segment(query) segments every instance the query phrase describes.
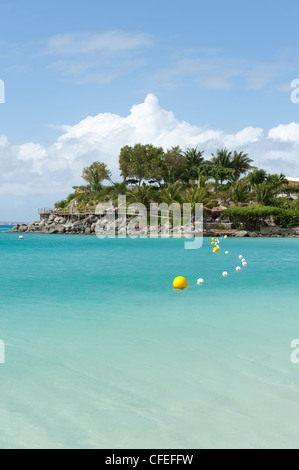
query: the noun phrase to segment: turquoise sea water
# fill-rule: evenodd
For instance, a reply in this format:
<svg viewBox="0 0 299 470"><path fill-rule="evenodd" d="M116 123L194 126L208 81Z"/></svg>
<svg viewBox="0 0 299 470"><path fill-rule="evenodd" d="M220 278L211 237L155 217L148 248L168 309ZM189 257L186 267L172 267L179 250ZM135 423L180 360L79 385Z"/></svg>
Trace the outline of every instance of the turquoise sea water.
<svg viewBox="0 0 299 470"><path fill-rule="evenodd" d="M3 232L11 230L13 227L14 226L8 225L0 225L0 232Z"/></svg>
<svg viewBox="0 0 299 470"><path fill-rule="evenodd" d="M212 254L209 238L200 250L184 250L184 239L113 239L99 240L95 237L26 234L21 242L16 234L2 234L0 238L0 298L1 302L0 337L5 343L6 363L0 365L0 448L277 448L298 447L299 393L299 365L290 361L290 342L299 336L299 300L298 283L299 261L299 239L228 239L221 241L221 253ZM186 291L174 291L171 280L178 275L184 275L190 283ZM247 259L248 266L239 273L235 273L239 253ZM206 285L195 286L198 277L206 279ZM224 269L230 273L227 278L220 277Z"/></svg>

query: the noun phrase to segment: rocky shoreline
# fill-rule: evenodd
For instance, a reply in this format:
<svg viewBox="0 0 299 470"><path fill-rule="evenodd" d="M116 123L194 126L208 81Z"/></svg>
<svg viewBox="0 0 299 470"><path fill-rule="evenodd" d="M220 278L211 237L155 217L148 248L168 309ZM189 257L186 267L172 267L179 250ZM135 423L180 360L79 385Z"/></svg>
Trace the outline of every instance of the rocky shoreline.
<svg viewBox="0 0 299 470"><path fill-rule="evenodd" d="M13 227L12 232L23 233L65 234L96 235L96 225L99 223L100 217L96 215L90 215L82 219L83 216L74 214L71 219L57 215L51 215L45 219L43 219L26 224L18 224ZM299 227L288 228L284 228L277 226L262 226L259 231L250 232L250 231L231 229L204 229L203 235L208 237L213 236L244 237L290 237L295 238L299 237ZM126 233L122 232L118 233L118 220L116 217L115 224L115 236L125 234L129 236L134 235L134 231L129 227L130 219L127 219ZM161 225L159 225L156 232L158 236L162 236ZM143 235L149 235L149 226L140 234ZM182 235L188 236L183 226L182 228ZM173 235L171 225L169 232L171 237ZM190 228L194 231L194 223Z"/></svg>

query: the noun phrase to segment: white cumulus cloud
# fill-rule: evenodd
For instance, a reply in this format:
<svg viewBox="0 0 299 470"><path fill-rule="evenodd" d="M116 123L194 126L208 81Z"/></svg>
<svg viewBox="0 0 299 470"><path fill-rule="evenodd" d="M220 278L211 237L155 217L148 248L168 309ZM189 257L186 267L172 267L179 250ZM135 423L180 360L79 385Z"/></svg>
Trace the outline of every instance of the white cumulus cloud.
<svg viewBox="0 0 299 470"><path fill-rule="evenodd" d="M297 144L299 143L299 123L293 122L292 123L284 125L282 124L276 127L271 129L268 134L269 138L273 139L274 140L279 140L283 142L288 142L292 143Z"/></svg>
<svg viewBox="0 0 299 470"><path fill-rule="evenodd" d="M2 199L11 195L25 197L36 194L52 195L54 203L56 195L67 194L74 185L82 183L81 175L83 167L97 160L105 162L111 169L115 180L119 179L118 158L120 148L125 145L133 145L138 142L149 143L166 148L179 144L183 149L195 145L204 150L207 158L218 148L225 146L231 150L246 151L254 160L256 165L272 172L281 172L299 177L299 123L281 124L265 132L262 128L247 127L229 135L222 129L201 128L186 121L178 121L173 112L162 109L155 94L149 94L142 103L133 105L127 116L122 116L110 113L102 113L95 116L89 116L73 126L66 125L61 128L61 135L48 147L36 142L25 142L20 145L11 145L6 136L0 135L0 194Z"/></svg>

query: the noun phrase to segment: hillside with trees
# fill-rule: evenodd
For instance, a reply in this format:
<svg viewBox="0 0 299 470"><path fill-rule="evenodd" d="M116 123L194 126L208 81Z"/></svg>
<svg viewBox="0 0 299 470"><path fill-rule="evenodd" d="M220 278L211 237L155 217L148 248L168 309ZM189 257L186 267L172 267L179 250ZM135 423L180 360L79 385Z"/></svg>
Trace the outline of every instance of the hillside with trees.
<svg viewBox="0 0 299 470"><path fill-rule="evenodd" d="M290 196L299 192L299 187L290 187L284 174L269 174L263 169L255 168L253 160L245 152L230 151L226 148L218 149L207 159L204 155L204 149L190 148L184 151L178 145L165 150L161 147L156 147L151 144L138 144L131 146L126 145L119 150L119 167L122 181L114 182L110 170L105 163L95 162L83 169L82 178L85 182L80 186L74 186L74 192L64 200L55 203L56 210L65 213L93 212L99 202L110 202L117 206L118 195L126 195L128 204L135 202L143 203L148 209L151 202L162 203L190 203L194 211L195 203L202 203L204 207L205 217L210 219L229 218L238 226L256 228L261 221L270 216L275 223L286 227L299 224L299 199ZM221 208L221 212L214 209Z"/></svg>

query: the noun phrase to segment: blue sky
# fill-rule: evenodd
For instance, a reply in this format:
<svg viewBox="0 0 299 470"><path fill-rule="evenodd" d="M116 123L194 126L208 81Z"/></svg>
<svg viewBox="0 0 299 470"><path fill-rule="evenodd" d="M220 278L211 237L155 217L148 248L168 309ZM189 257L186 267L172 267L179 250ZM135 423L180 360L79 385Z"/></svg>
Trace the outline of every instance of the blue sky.
<svg viewBox="0 0 299 470"><path fill-rule="evenodd" d="M6 85L5 104L0 104L0 197L0 218L34 218L38 206L51 205L79 182L80 167L98 158L110 163L116 175L115 155L123 144L137 139L172 144L174 133L181 145L189 145L184 136L190 136L190 145L199 144L209 152L215 145L228 144L243 147L269 171L299 172L297 158L299 107L290 101L291 81L299 77L298 0L231 1L208 2L188 0L183 1L153 0L149 2L112 0L108 2L89 0L75 2L67 0L46 2L10 0L0 3L0 77ZM90 133L88 116L98 117ZM147 102L136 114L130 112L133 106ZM136 131L136 115L146 125ZM146 123L149 119L153 125L153 133L147 134ZM205 133L218 130L217 136L209 140ZM115 144L109 155L106 143L113 140ZM135 130L133 135L128 131L126 117ZM189 131L183 135L182 121L187 122ZM123 137L115 140L115 125ZM166 112L172 112L176 122L166 117ZM110 113L103 125L103 113ZM163 140L160 130L170 138ZM47 176L53 184L46 184ZM153 98L146 102L147 94ZM247 128L241 136L237 133Z"/></svg>

